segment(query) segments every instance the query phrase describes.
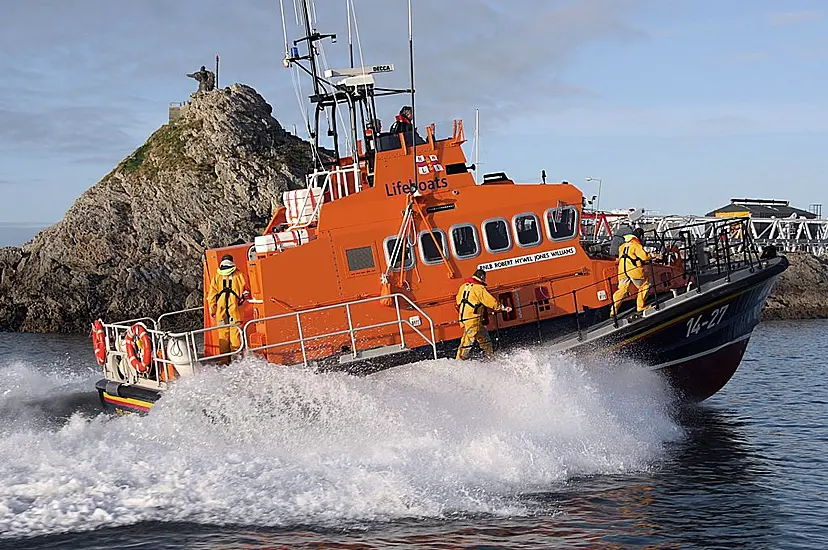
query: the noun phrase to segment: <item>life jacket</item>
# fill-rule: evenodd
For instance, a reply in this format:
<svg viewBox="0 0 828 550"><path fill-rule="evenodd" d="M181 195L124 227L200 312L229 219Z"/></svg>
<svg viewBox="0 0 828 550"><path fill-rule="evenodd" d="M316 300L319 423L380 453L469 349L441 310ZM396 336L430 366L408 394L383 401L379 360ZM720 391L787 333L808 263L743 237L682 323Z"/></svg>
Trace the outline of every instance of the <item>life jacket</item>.
<svg viewBox="0 0 828 550"><path fill-rule="evenodd" d="M390 131L392 133L397 133L410 132L413 127L412 122L406 117L400 114L396 115L394 124L391 126Z"/></svg>
<svg viewBox="0 0 828 550"><path fill-rule="evenodd" d="M477 286L482 286L485 293L485 283L475 278L467 278L465 284L461 290L462 294L458 303L459 317L460 322L477 318L482 316L482 309L485 305L480 298L480 292L475 292Z"/></svg>
<svg viewBox="0 0 828 550"><path fill-rule="evenodd" d="M225 268L221 268L217 271L215 280L218 291L215 295L215 300L216 306L224 322L228 323L238 315L238 307L243 301L243 297L239 293L244 287L243 277L237 270L236 265ZM235 280L240 277L240 281Z"/></svg>
<svg viewBox="0 0 828 550"><path fill-rule="evenodd" d="M634 254L630 254L631 249L635 250L639 249L643 251L643 248L638 238L632 235L627 235L624 242L619 248L619 258L618 273L619 277L624 275L632 279L642 279L644 275L642 267L644 263L643 259Z"/></svg>

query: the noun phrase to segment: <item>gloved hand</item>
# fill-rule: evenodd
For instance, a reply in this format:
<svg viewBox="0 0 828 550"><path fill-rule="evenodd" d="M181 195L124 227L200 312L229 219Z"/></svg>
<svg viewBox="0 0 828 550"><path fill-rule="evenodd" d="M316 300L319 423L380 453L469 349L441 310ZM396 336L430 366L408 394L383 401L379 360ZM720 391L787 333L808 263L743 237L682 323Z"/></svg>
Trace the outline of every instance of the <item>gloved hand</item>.
<svg viewBox="0 0 828 550"><path fill-rule="evenodd" d="M508 313L512 311L512 308L509 306L503 306L502 310L503 312Z"/></svg>

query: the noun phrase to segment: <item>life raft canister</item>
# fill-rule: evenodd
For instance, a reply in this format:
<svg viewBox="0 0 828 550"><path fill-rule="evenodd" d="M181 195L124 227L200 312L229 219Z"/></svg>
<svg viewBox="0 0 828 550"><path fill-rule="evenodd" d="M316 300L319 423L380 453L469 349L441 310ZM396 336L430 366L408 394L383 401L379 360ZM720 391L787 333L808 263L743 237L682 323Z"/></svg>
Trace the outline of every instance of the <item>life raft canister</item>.
<svg viewBox="0 0 828 550"><path fill-rule="evenodd" d="M139 322L134 324L126 331L125 338L125 348L128 364L136 371L141 374L146 374L149 370L152 358L151 341L148 333L144 324Z"/></svg>
<svg viewBox="0 0 828 550"><path fill-rule="evenodd" d="M107 353L106 346L106 342L102 319L97 319L92 324L91 334L95 357L97 362L102 367L105 363Z"/></svg>

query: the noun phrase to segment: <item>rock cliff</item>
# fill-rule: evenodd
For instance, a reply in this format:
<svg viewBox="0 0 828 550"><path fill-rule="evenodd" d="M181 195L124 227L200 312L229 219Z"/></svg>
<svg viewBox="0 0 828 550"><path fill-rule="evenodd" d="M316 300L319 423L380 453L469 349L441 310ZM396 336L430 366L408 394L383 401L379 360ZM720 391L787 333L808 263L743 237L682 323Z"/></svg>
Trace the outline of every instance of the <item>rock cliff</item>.
<svg viewBox="0 0 828 550"><path fill-rule="evenodd" d="M69 332L88 331L90 320L99 317L115 320L160 313L201 304L202 285L201 256L207 248L252 240L267 224L286 189L301 186L312 163L308 143L287 134L271 114L272 109L256 91L245 85L235 84L227 88L195 95L178 120L163 126L110 173L78 198L61 221L46 229L21 248L0 248L0 331Z"/></svg>
<svg viewBox="0 0 828 550"><path fill-rule="evenodd" d="M762 319L797 319L828 318L828 261L819 259L809 254L799 253L785 253L791 265L781 276L775 285L762 313Z"/></svg>

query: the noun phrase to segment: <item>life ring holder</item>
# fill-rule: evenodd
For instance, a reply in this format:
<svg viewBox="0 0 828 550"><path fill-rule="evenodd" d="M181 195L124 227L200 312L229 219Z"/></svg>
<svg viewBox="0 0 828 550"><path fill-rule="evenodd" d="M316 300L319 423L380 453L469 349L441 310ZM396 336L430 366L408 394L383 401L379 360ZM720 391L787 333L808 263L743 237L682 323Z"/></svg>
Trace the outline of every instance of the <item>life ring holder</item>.
<svg viewBox="0 0 828 550"><path fill-rule="evenodd" d="M152 346L150 336L144 324L140 322L134 324L126 331L124 344L126 353L127 365L139 374L148 374L152 360Z"/></svg>
<svg viewBox="0 0 828 550"><path fill-rule="evenodd" d="M107 355L106 340L102 319L97 319L92 324L91 334L95 358L98 364L101 366L105 365Z"/></svg>

